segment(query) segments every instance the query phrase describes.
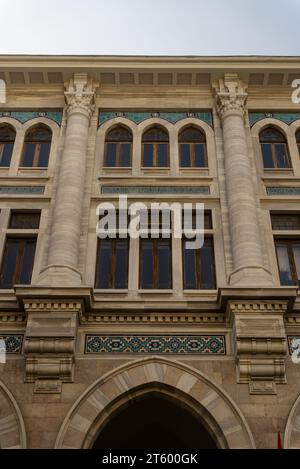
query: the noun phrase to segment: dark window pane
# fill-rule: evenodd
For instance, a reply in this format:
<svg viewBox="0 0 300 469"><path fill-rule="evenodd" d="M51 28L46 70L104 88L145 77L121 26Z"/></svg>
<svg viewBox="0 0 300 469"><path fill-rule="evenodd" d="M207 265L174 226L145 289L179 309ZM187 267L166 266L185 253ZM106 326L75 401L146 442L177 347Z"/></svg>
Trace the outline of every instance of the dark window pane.
<svg viewBox="0 0 300 469"><path fill-rule="evenodd" d="M196 250L192 249L188 249L184 248L184 288L187 289L196 289L197 287L196 265ZM185 243L184 241L184 245L185 247Z"/></svg>
<svg viewBox="0 0 300 469"><path fill-rule="evenodd" d="M264 142L261 146L262 150L264 164L264 168L274 168L274 164L272 158L272 153L271 144L264 144Z"/></svg>
<svg viewBox="0 0 300 469"><path fill-rule="evenodd" d="M157 166L160 167L167 167L168 165L168 151L169 145L167 144L158 144L157 147Z"/></svg>
<svg viewBox="0 0 300 469"><path fill-rule="evenodd" d="M2 152L0 164L1 167L6 167L10 166L11 158L13 150L13 143L4 143L2 146L0 141L0 155L1 153L1 145L2 147Z"/></svg>
<svg viewBox="0 0 300 469"><path fill-rule="evenodd" d="M36 144L34 143L25 143L24 152L21 166L26 167L32 167L36 148Z"/></svg>
<svg viewBox="0 0 300 469"><path fill-rule="evenodd" d="M296 139L297 143L299 143L300 145L300 131L297 131L296 135Z"/></svg>
<svg viewBox="0 0 300 469"><path fill-rule="evenodd" d="M107 134L106 138L106 142L132 142L132 133L127 129L123 127L117 127L112 130Z"/></svg>
<svg viewBox="0 0 300 469"><path fill-rule="evenodd" d="M0 142L8 142L13 143L15 139L16 133L14 129L10 125L4 124L3 126L3 123L0 127Z"/></svg>
<svg viewBox="0 0 300 469"><path fill-rule="evenodd" d="M206 167L207 165L206 161L205 160L205 149L203 144L196 144L194 145L195 157L195 166L198 167Z"/></svg>
<svg viewBox="0 0 300 469"><path fill-rule="evenodd" d="M114 287L118 289L122 289L127 288L127 282L128 260L128 244L127 240L122 240L116 239L116 247L115 278L115 283Z"/></svg>
<svg viewBox="0 0 300 469"><path fill-rule="evenodd" d="M49 156L51 144L49 143L41 143L40 146L40 152L38 162L38 167L47 167L48 165Z"/></svg>
<svg viewBox="0 0 300 469"><path fill-rule="evenodd" d="M117 145L114 143L107 143L106 146L106 157L105 166L110 167L115 167L116 165L116 151Z"/></svg>
<svg viewBox="0 0 300 469"><path fill-rule="evenodd" d="M293 245L293 252L295 265L296 271L296 278L298 282L298 286L300 287L300 243Z"/></svg>
<svg viewBox="0 0 300 469"><path fill-rule="evenodd" d="M214 272L214 263L212 247L210 243L206 242L200 251L201 255L201 283L200 288L205 289L215 289Z"/></svg>
<svg viewBox="0 0 300 469"><path fill-rule="evenodd" d="M46 142L51 143L52 136L52 132L48 128L41 126L32 129L28 131L25 138L25 142L29 143L33 142L37 143L38 142Z"/></svg>
<svg viewBox="0 0 300 469"><path fill-rule="evenodd" d="M298 144L298 150L300 156L300 144Z"/></svg>
<svg viewBox="0 0 300 469"><path fill-rule="evenodd" d="M153 167L153 144L144 144L143 147L144 147L143 162L143 166L146 167Z"/></svg>
<svg viewBox="0 0 300 469"><path fill-rule="evenodd" d="M123 167L130 167L131 165L131 144L129 143L121 143L120 146L120 166Z"/></svg>
<svg viewBox="0 0 300 469"><path fill-rule="evenodd" d="M180 166L183 167L190 167L191 165L190 146L189 144L180 144Z"/></svg>
<svg viewBox="0 0 300 469"><path fill-rule="evenodd" d="M280 277L281 285L292 285L293 283L292 275L291 270L288 252L288 248L286 245L278 243L276 247L278 260Z"/></svg>
<svg viewBox="0 0 300 469"><path fill-rule="evenodd" d="M40 212L30 213L13 211L11 215L9 226L10 229L37 229L39 228L40 218Z"/></svg>
<svg viewBox="0 0 300 469"><path fill-rule="evenodd" d="M169 138L168 133L161 128L159 127L152 127L152 128L145 132L143 135L142 141L145 142L169 142Z"/></svg>
<svg viewBox="0 0 300 469"><path fill-rule="evenodd" d="M0 280L0 287L3 289L12 287L14 282L14 275L17 264L18 248L18 240L11 240L7 239L6 243L2 265Z"/></svg>
<svg viewBox="0 0 300 469"><path fill-rule="evenodd" d="M171 254L170 243L167 241L158 240L158 281L157 288L162 289L166 289L171 288Z"/></svg>
<svg viewBox="0 0 300 469"><path fill-rule="evenodd" d="M99 245L98 260L98 265L96 283L96 288L109 288L110 286L111 259L112 255L112 244L111 240L101 240Z"/></svg>
<svg viewBox="0 0 300 469"><path fill-rule="evenodd" d="M30 240L28 240L24 242L24 246L20 266L20 274L17 283L22 284L30 284L31 280L34 258L35 253L36 243L34 239Z"/></svg>
<svg viewBox="0 0 300 469"><path fill-rule="evenodd" d="M288 168L289 166L289 161L288 159L286 146L287 145L279 143L281 144L275 144L275 150L277 165L277 167L282 168Z"/></svg>
<svg viewBox="0 0 300 469"><path fill-rule="evenodd" d="M277 130L273 128L268 128L266 129L260 133L260 142L270 143L273 142L282 142L282 143L286 142L286 140L283 134Z"/></svg>
<svg viewBox="0 0 300 469"><path fill-rule="evenodd" d="M141 288L146 288L144 289L152 288L153 284L153 246L152 241L142 241L141 256Z"/></svg>
<svg viewBox="0 0 300 469"><path fill-rule="evenodd" d="M198 129L191 127L189 127L180 133L179 138L179 142L185 142L189 143L196 142L205 142L205 135Z"/></svg>

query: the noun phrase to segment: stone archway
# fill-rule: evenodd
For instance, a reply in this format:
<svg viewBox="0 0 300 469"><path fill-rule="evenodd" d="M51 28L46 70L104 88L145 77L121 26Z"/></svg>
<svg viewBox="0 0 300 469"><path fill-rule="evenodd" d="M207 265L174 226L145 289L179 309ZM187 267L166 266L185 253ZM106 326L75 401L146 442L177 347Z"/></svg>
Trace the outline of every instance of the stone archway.
<svg viewBox="0 0 300 469"><path fill-rule="evenodd" d="M25 427L20 410L13 396L4 384L0 380L0 449L22 449L26 448L26 438Z"/></svg>
<svg viewBox="0 0 300 469"><path fill-rule="evenodd" d="M153 357L132 362L116 369L104 376L87 389L83 395L79 398L67 415L59 432L55 446L57 448L90 448L100 427L106 419L110 419L116 407L135 397L137 393L153 391L154 387L158 392L172 393L184 405L191 405L201 417L214 436L218 447L223 448L255 448L253 437L243 415L231 398L219 387L203 374L188 366L159 357Z"/></svg>
<svg viewBox="0 0 300 469"><path fill-rule="evenodd" d="M284 439L284 449L300 449L300 394L294 404L289 414L285 430Z"/></svg>

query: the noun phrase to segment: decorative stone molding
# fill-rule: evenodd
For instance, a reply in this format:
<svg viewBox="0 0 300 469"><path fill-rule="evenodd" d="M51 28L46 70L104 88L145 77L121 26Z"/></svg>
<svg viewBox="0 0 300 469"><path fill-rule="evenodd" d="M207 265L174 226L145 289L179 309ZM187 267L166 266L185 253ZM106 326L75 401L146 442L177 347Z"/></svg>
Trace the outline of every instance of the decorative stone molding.
<svg viewBox="0 0 300 469"><path fill-rule="evenodd" d="M229 301L227 308L232 321L235 338L235 346L238 371L238 381L241 383L249 383L251 394L273 394L276 392L275 383L286 383L285 366L285 359L287 351L287 343L283 317L288 305L286 301L263 301L259 302L245 301Z"/></svg>
<svg viewBox="0 0 300 469"><path fill-rule="evenodd" d="M86 73L74 73L74 77L69 82L67 91L65 93L65 97L67 104L66 109L67 115L70 115L71 113L80 111L87 114L90 119L95 110L95 87L91 78L90 79Z"/></svg>
<svg viewBox="0 0 300 469"><path fill-rule="evenodd" d="M6 324L9 323L25 323L26 321L26 315L22 313L0 313L0 323Z"/></svg>
<svg viewBox="0 0 300 469"><path fill-rule="evenodd" d="M72 302L46 301L33 300L24 304L25 310L28 316L24 348L26 357L25 382L35 382L34 392L59 393L61 390L61 382L73 382L74 378L75 348L75 343L77 331L77 319L82 307L81 303Z"/></svg>
<svg viewBox="0 0 300 469"><path fill-rule="evenodd" d="M217 109L222 119L229 114L234 114L236 113L244 115L245 110L245 106L247 99L247 94L244 87L243 83L239 79L237 74L225 74L223 79L219 81L219 90L216 91L216 97Z"/></svg>
<svg viewBox="0 0 300 469"><path fill-rule="evenodd" d="M225 315L219 314L192 314L188 315L183 313L167 313L159 314L155 313L131 314L123 314L106 312L106 314L90 314L79 317L81 324L122 324L126 323L145 324L151 324L155 323L160 324L173 324L177 325L184 324L225 324L227 320Z"/></svg>

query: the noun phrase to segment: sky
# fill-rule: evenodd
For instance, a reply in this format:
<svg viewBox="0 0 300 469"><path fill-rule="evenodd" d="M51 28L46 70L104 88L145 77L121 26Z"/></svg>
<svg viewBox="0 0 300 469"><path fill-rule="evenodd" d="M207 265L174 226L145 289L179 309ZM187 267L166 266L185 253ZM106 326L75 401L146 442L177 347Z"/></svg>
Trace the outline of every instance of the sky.
<svg viewBox="0 0 300 469"><path fill-rule="evenodd" d="M48 0L0 0L0 54L71 54L110 55L300 55L300 0Z"/></svg>

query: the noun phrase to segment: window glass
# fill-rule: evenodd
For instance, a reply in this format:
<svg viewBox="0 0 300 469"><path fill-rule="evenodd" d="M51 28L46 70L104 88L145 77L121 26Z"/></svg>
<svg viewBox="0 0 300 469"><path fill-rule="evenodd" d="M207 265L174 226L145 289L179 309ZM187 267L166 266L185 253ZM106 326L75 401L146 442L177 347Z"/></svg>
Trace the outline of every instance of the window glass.
<svg viewBox="0 0 300 469"><path fill-rule="evenodd" d="M281 285L292 285L293 283L292 275L290 265L288 252L288 248L286 245L278 243L277 246L277 252L279 268Z"/></svg>

